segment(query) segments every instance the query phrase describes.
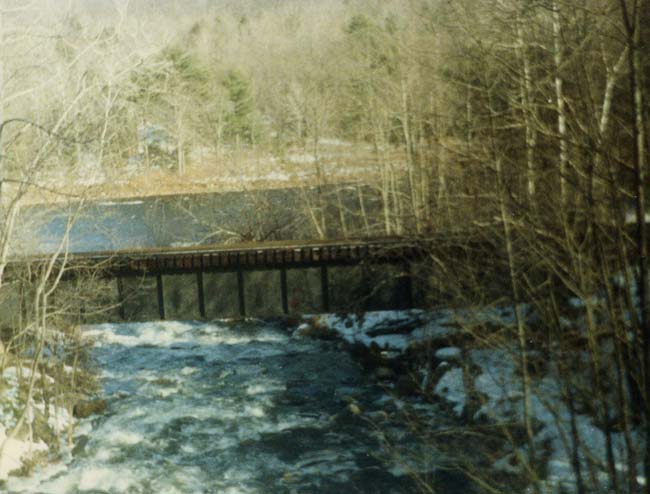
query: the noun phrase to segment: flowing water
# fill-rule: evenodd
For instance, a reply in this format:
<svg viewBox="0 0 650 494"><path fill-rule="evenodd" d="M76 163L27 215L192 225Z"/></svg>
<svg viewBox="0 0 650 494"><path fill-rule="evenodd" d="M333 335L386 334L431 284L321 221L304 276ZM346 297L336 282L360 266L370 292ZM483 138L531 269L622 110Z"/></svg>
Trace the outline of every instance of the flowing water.
<svg viewBox="0 0 650 494"><path fill-rule="evenodd" d="M433 471L437 456L421 445L403 423L402 402L392 399L376 381L367 377L338 343L292 338L285 327L259 321L234 323L160 323L110 324L86 327L86 334L96 340L94 355L109 408L107 414L79 422L73 449L64 453L63 461L39 469L28 478L12 478L7 486L9 494L125 494L370 493L412 493L418 491L407 471ZM91 203L80 212L73 208L36 206L24 212L27 227L17 233L19 251L35 253L52 252L58 245L72 215L77 218L70 234L69 249L73 252L229 241L246 235L241 223L258 232L280 231L283 238L301 238L311 232L296 215L306 197L306 192L288 189L247 194L212 194ZM335 191L350 212L359 206L358 186ZM378 210L372 191L364 191L366 211ZM438 420L445 416L427 405L418 410ZM275 214L258 218L260 208ZM317 196L334 191L307 191ZM385 437L395 441L388 449Z"/></svg>
<svg viewBox="0 0 650 494"><path fill-rule="evenodd" d="M178 322L103 325L86 327L86 335L97 340L94 352L109 410L106 415L84 420L77 429L76 445L64 462L41 469L28 479L12 479L8 485L10 494L145 493L225 493L417 493L401 457L382 445L383 427L396 427L386 412L396 405L382 388L362 374L359 367L336 342L324 342L292 337L282 326L253 320L230 324ZM402 443L407 443L407 431L401 431Z"/></svg>
<svg viewBox="0 0 650 494"><path fill-rule="evenodd" d="M310 189L294 188L262 190L251 192L235 192L145 197L132 200L102 201L90 201L83 203L28 206L22 209L12 241L15 252L41 254L55 252L70 227L67 248L70 252L87 252L108 250L205 244L262 239L293 239L316 238L318 234L313 228L306 213L308 204L328 204L323 213L327 221L327 236L334 238L346 234L378 236L384 234L378 216L381 211L378 194L373 188L365 186L324 186ZM375 226L369 229L366 221L362 221L362 213L371 215L370 224ZM339 224L343 213L345 217L345 230ZM340 214L337 208L339 201L345 212ZM359 196L365 203L361 209Z"/></svg>

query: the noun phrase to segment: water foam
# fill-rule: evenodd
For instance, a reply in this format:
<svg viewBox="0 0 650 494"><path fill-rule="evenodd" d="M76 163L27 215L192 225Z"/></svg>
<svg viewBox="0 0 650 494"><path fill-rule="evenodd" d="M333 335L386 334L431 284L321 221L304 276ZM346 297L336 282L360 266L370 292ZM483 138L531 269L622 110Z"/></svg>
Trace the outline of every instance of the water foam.
<svg viewBox="0 0 650 494"><path fill-rule="evenodd" d="M342 354L323 352L322 343L292 339L278 330L249 325L239 330L220 323L201 324L194 322L160 322L129 324L107 324L83 328L85 336L97 341L95 356L104 370L101 376L109 403L109 414L83 421L76 431L87 435L79 444L67 470L53 473L46 468L38 472L31 483L10 481L9 493L78 494L89 491L113 494L154 492L164 494L312 492L333 484L347 485L357 469L356 458L372 453L377 444L361 423L346 433L336 421L336 414L346 406L338 401L335 391L345 388L346 394L362 392L347 383L348 373L359 373L358 367L350 362L340 366Z"/></svg>

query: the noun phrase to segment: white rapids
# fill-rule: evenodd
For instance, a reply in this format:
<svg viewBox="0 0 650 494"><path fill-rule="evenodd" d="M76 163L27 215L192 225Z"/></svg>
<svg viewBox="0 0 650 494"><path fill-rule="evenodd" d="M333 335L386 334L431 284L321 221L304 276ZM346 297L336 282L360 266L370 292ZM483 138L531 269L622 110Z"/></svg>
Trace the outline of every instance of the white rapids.
<svg viewBox="0 0 650 494"><path fill-rule="evenodd" d="M293 338L283 328L258 321L234 323L171 322L97 325L85 328L86 336L95 340L94 356L100 371L104 394L110 404L108 414L78 423L74 449L64 456L64 461L40 468L29 478L11 478L7 485L10 494L159 494L338 493L405 493L414 491L414 485L395 468L392 457L382 452L380 436L365 419L346 412L347 403L353 398L369 415L385 406L383 391L362 376L357 364L336 344Z"/></svg>

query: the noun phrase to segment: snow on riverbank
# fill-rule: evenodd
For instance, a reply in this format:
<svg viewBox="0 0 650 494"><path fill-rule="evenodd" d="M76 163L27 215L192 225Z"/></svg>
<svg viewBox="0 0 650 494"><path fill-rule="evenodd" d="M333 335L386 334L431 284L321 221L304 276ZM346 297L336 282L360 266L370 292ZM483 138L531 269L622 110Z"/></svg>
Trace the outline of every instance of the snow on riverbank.
<svg viewBox="0 0 650 494"><path fill-rule="evenodd" d="M548 449L547 476L542 485L546 493L571 492L575 485L574 474L571 462L571 413L563 397L561 386L562 379L550 368L545 375L531 381L530 414L533 423L537 423L534 443L538 450ZM476 389L485 396L485 401L474 417L485 417L494 423L523 422L523 382L517 371L514 352L496 349L469 351L471 361L481 369L481 373L474 381ZM580 446L580 460L585 470L588 462L604 466L607 462L605 433L595 425L595 418L584 413L575 415L575 424ZM518 471L523 467L514 460L518 455L525 456L527 449L523 447L494 462L495 468L508 472ZM622 431L611 435L614 453L620 470L624 463L625 439ZM606 482L606 475L602 470L599 481ZM642 486L645 480L639 476L638 481ZM641 444L639 435L635 440ZM639 462L638 471L643 471Z"/></svg>
<svg viewBox="0 0 650 494"><path fill-rule="evenodd" d="M317 316L314 321L321 326L329 328L340 334L348 343L362 343L367 346L376 344L379 348L402 351L414 344L429 340L442 340L459 334L460 328L476 320L476 314L469 312L442 310L434 312L427 312L420 310L407 310L405 311L375 311L367 312L361 315L349 314L342 316L335 314L324 314ZM484 311L479 315L484 322L495 323L513 322L514 312L508 308L498 308Z"/></svg>
<svg viewBox="0 0 650 494"><path fill-rule="evenodd" d="M12 366L4 369L0 382L0 482L6 481L9 475L23 469L34 462L38 458L47 456L52 446L34 432L38 425L38 429L47 428L48 434L56 437L74 423L74 419L69 414L67 409L32 399L25 409L25 390L32 371L29 367L18 367ZM35 377L37 382L51 385L55 382L49 375L42 376L38 372ZM24 410L25 416L22 425L18 423Z"/></svg>
<svg viewBox="0 0 650 494"><path fill-rule="evenodd" d="M422 369L422 389L432 384L434 395L449 403L454 413L471 421L487 420L491 424L520 424L524 422L523 390L522 379L518 370L518 357L516 349L504 345L485 348L447 346L450 339L460 336L463 327L472 323L489 322L508 326L515 320L510 309L493 309L474 314L446 311L427 313L419 311L393 312L370 312L361 317L357 316L320 315L311 322L335 331L347 342L369 346L376 345L381 349L401 353L426 341L434 347L433 369ZM548 494L575 492L575 482L571 459L571 415L561 388L562 380L550 365L543 374L532 379L530 390L530 419L535 426L534 445L547 456L546 475L540 486ZM574 418L576 432L580 446L580 460L586 473L588 469L587 464L604 466L607 462L605 433L595 423L594 417L585 413L576 413ZM521 459L527 456L526 446L518 446L493 464L494 470L512 474L524 473ZM617 469L624 475L625 438L623 432L613 432L612 439ZM473 393L480 395L480 404L477 409L469 410L469 398ZM599 467L598 481L607 482L604 467ZM641 445L641 435L634 433L631 439ZM437 382L427 383L431 375L437 376ZM645 485L645 478L637 477L638 484ZM297 329L297 334L306 329L304 325ZM467 372L470 367L474 369L469 379ZM639 463L637 471L643 471Z"/></svg>

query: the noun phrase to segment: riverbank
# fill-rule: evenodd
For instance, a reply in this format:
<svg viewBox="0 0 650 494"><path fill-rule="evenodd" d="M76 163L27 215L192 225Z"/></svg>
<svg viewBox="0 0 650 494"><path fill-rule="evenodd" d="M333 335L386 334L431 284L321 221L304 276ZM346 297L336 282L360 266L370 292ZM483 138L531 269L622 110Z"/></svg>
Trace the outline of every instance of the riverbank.
<svg viewBox="0 0 650 494"><path fill-rule="evenodd" d="M182 174L172 168L146 167L140 162L132 161L114 169L108 169L97 164L87 163L80 166L77 174L73 176L66 170L60 171L50 170L37 177L21 201L22 205L47 204L83 199L94 200L121 200L154 196L251 191L278 188L303 187L348 183L374 184L380 179L380 170L370 151L363 146L355 146L350 143L331 140L323 146L317 161L313 156L301 149L292 149L280 156L249 150L223 152L218 158L207 152L204 156L196 155L187 164ZM403 167L399 153L393 153L395 161L391 166L397 173ZM11 197L11 190L17 188L17 184L8 181L2 185L8 193L4 196Z"/></svg>
<svg viewBox="0 0 650 494"><path fill-rule="evenodd" d="M528 356L529 380L524 393L520 354L514 341L499 337L499 329L514 324L514 313L509 307L475 312L463 311L369 313L361 316L321 315L309 320L298 328L294 334L319 338L341 338L364 369L385 385L388 393L404 411L403 418L431 448L452 453L441 468L462 471L478 490L503 489L513 492L535 482L541 492L551 494L579 492L576 473L581 471L581 482L595 492L607 488L608 447L613 453L622 479L626 476L626 440L642 446L641 431L606 430L595 414L589 394L579 396L567 395L566 376L561 376L554 357L531 351ZM418 417L418 408L442 404L459 420L457 429L444 430ZM590 382L585 368L571 378L586 383ZM411 475L425 482L428 472L411 470ZM586 356L577 347L570 359L578 362ZM646 479L638 474L637 483L645 486ZM416 397L415 404L402 401L407 397ZM527 436L527 423L532 425L531 436ZM472 448L467 448L467 438L472 438ZM636 472L643 471L639 460Z"/></svg>
<svg viewBox="0 0 650 494"><path fill-rule="evenodd" d="M2 332L4 343L0 342L0 486L12 476L29 476L39 465L59 461L69 450L72 443L77 419L89 416L93 412L87 399L98 391L96 376L87 359L88 347L74 342L74 331L60 331L50 327L45 330L45 339L39 344L28 329L17 335L6 329Z"/></svg>
<svg viewBox="0 0 650 494"><path fill-rule="evenodd" d="M63 367L66 376L61 376L59 372L37 371L32 381L32 359L13 359L13 363L2 370L0 382L0 485L8 480L9 476L27 476L39 465L59 460L62 453L67 447L73 436L76 420L73 416L74 402L81 398L82 393L70 391L60 393L55 390L70 389L70 380L76 371L68 366Z"/></svg>
<svg viewBox="0 0 650 494"><path fill-rule="evenodd" d="M34 400L28 406L21 402L25 392L25 381L29 379L31 368L21 364L7 367L3 371L0 398L0 484L8 479L9 474L27 474L31 466L46 458L52 450L57 449L57 441L51 439L65 432L73 424L68 408L46 404L44 400ZM36 378L54 384L54 379L48 375L41 376L39 372ZM24 413L26 418L20 420Z"/></svg>

